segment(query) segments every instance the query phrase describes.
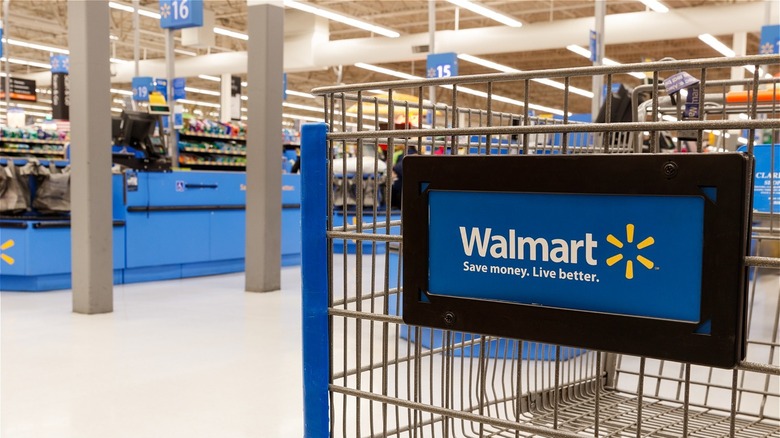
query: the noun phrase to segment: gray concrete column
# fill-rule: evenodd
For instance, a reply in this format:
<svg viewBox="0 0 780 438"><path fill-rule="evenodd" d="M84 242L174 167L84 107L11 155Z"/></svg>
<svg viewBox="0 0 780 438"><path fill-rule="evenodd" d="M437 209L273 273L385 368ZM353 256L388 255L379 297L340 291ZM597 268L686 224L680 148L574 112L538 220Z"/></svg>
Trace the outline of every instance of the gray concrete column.
<svg viewBox="0 0 780 438"><path fill-rule="evenodd" d="M106 0L88 1L68 0L68 33L70 54L71 120L71 215L73 312L88 314L113 312L112 192L111 173L111 135L109 41L109 8Z"/></svg>
<svg viewBox="0 0 780 438"><path fill-rule="evenodd" d="M274 291L280 289L281 251L281 170L282 139L280 131L282 127L284 12L281 2L269 5L264 2L248 1L248 44L247 56L248 62L248 116L249 126L247 136L246 253L246 290L252 292L263 292Z"/></svg>

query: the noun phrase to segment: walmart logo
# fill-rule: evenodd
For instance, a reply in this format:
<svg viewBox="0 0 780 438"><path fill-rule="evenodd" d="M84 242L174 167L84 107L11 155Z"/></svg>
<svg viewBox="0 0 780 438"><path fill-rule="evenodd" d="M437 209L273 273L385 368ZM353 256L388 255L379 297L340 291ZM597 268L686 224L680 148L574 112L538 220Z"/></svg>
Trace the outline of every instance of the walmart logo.
<svg viewBox="0 0 780 438"><path fill-rule="evenodd" d="M633 224L626 224L626 240L628 244L633 244L635 235L635 228ZM634 265L632 260L627 260L626 263L625 274L625 278L630 280L634 278ZM641 250L654 244L655 242L653 237L647 237L636 245L637 250ZM651 269L655 266L652 261L641 255L637 255L636 260L646 268ZM607 237L607 241L619 249L624 248L624 243L613 235L609 234ZM623 254L617 254L605 260L608 266L613 266L619 262L624 258Z"/></svg>
<svg viewBox="0 0 780 438"><path fill-rule="evenodd" d="M170 16L171 12L171 7L169 4L165 3L160 6L160 13L162 17L167 19Z"/></svg>
<svg viewBox="0 0 780 438"><path fill-rule="evenodd" d="M0 246L0 259L9 264L10 265L14 265L15 261L12 257L4 253L3 252L11 248L16 244L13 240L8 240L1 245Z"/></svg>

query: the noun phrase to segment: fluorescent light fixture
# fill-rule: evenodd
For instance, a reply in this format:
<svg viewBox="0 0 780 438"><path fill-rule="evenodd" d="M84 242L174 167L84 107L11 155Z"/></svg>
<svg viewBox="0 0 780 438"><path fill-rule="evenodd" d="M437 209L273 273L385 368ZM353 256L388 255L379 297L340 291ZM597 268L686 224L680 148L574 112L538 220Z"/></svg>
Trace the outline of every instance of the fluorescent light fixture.
<svg viewBox="0 0 780 438"><path fill-rule="evenodd" d="M20 103L12 103L11 106L12 108L15 107L26 109L41 110L46 111L50 111L51 109L50 107L46 106L30 104ZM6 103L4 101L0 101L0 106L6 106Z"/></svg>
<svg viewBox="0 0 780 438"><path fill-rule="evenodd" d="M302 120L318 122L320 122L324 121L324 118L322 117L305 116L283 113L282 116L286 118Z"/></svg>
<svg viewBox="0 0 780 438"><path fill-rule="evenodd" d="M243 33L223 28L219 27L214 27L213 29L214 33L221 35L230 37L246 41L248 40L248 35Z"/></svg>
<svg viewBox="0 0 780 438"><path fill-rule="evenodd" d="M738 143L739 143L743 145L747 145L748 143L748 139L744 137L740 137L737 139Z"/></svg>
<svg viewBox="0 0 780 438"><path fill-rule="evenodd" d="M117 58L110 58L110 62L112 63L119 64L125 64L130 62L130 61Z"/></svg>
<svg viewBox="0 0 780 438"><path fill-rule="evenodd" d="M735 52L727 46L718 40L710 34L702 34L697 37L702 41L718 52L727 57L735 57Z"/></svg>
<svg viewBox="0 0 780 438"><path fill-rule="evenodd" d="M132 91L111 88L110 91L111 93L123 95L127 96L131 96L133 95Z"/></svg>
<svg viewBox="0 0 780 438"><path fill-rule="evenodd" d="M403 79L414 80L423 79L419 77L412 75L373 65L364 63L355 63L354 66L371 71L384 74L391 76L397 77Z"/></svg>
<svg viewBox="0 0 780 438"><path fill-rule="evenodd" d="M195 57L193 56L197 56L197 53L195 52L179 49L174 49L174 52L180 54Z"/></svg>
<svg viewBox="0 0 780 438"><path fill-rule="evenodd" d="M124 109L116 107L112 107L111 110L113 112L120 112L120 113L124 111L122 110Z"/></svg>
<svg viewBox="0 0 780 438"><path fill-rule="evenodd" d="M114 103L119 104L123 104L125 103L123 99L118 99L116 98L111 101Z"/></svg>
<svg viewBox="0 0 780 438"><path fill-rule="evenodd" d="M23 65L47 69L51 68L50 64L43 63L34 61L25 60L14 58L8 58L2 57L0 60L4 62L6 61L13 64Z"/></svg>
<svg viewBox="0 0 780 438"><path fill-rule="evenodd" d="M17 40L10 38L7 41L8 44L11 45L33 49L49 52L63 54L69 54L69 50L62 48L29 42L25 41ZM5 38L1 41L6 42L6 39Z"/></svg>
<svg viewBox="0 0 780 438"><path fill-rule="evenodd" d="M221 106L222 105L208 102L201 101L197 101L186 99L179 99L177 102L179 103L193 105L208 107L213 108L220 108Z"/></svg>
<svg viewBox="0 0 780 438"><path fill-rule="evenodd" d="M457 58L500 71L506 73L519 73L523 71L517 69L474 56L466 54L459 54ZM546 78L540 78L536 79L531 79L532 81L556 88L561 90L565 90L565 84ZM569 86L569 92L593 99L594 95L591 91L585 90L577 87Z"/></svg>
<svg viewBox="0 0 780 438"><path fill-rule="evenodd" d="M217 82L221 82L221 78L220 77L207 75L201 74L202 75L198 75L198 78L210 81Z"/></svg>
<svg viewBox="0 0 780 438"><path fill-rule="evenodd" d="M638 0L652 10L656 12L663 13L667 13L669 10L669 8L658 0Z"/></svg>
<svg viewBox="0 0 780 438"><path fill-rule="evenodd" d="M294 90L289 90L289 89L285 92L289 95L301 97L306 98L316 99L316 96L312 95L313 94L298 91Z"/></svg>
<svg viewBox="0 0 780 438"><path fill-rule="evenodd" d="M302 110L306 111L310 111L324 113L324 108L305 105L296 104L287 102L283 102L283 106L285 107Z"/></svg>
<svg viewBox="0 0 780 438"><path fill-rule="evenodd" d="M185 87L184 90L188 92L203 94L213 96L221 96L220 92L202 89L190 87Z"/></svg>
<svg viewBox="0 0 780 438"><path fill-rule="evenodd" d="M589 50L577 45L568 45L567 48L570 51L574 53L584 57L590 59L591 55L590 49ZM622 65L622 64L609 58L604 57L602 61L604 65L612 65L610 66ZM647 77L642 73L632 72L627 74L634 77L638 79L644 79Z"/></svg>
<svg viewBox="0 0 780 438"><path fill-rule="evenodd" d="M248 100L248 96L244 95L241 95L241 100L247 101Z"/></svg>
<svg viewBox="0 0 780 438"><path fill-rule="evenodd" d="M114 41L118 41L119 39L119 37L115 35L111 34L109 37L110 40Z"/></svg>
<svg viewBox="0 0 780 438"><path fill-rule="evenodd" d="M499 22L508 26L520 28L523 23L511 17L484 6L468 0L448 0L449 2L458 6L469 10L473 12Z"/></svg>
<svg viewBox="0 0 780 438"><path fill-rule="evenodd" d="M249 84L245 81L243 81L242 83L241 81L241 86L243 87L247 87L248 85Z"/></svg>
<svg viewBox="0 0 780 438"><path fill-rule="evenodd" d="M399 32L376 25L348 16L338 13L307 3L291 0L284 0L284 6L320 16L330 20L338 22L357 28L392 38L396 38L400 36Z"/></svg>
<svg viewBox="0 0 780 438"><path fill-rule="evenodd" d="M121 10L126 12L133 13L135 9L132 6L120 3L114 2L109 2L109 7L113 9ZM139 8L138 11L139 15L159 20L161 17L159 13Z"/></svg>
<svg viewBox="0 0 780 438"><path fill-rule="evenodd" d="M423 78L368 64L362 63L358 63L354 66L372 71L404 79L419 80ZM548 107L529 103L529 108L558 115L563 115L563 111L558 109ZM498 101L524 107L524 102L495 94L492 94L492 99ZM458 91L480 97L487 98L487 93L469 88L464 86L458 86ZM443 88L452 89L452 85L442 85Z"/></svg>

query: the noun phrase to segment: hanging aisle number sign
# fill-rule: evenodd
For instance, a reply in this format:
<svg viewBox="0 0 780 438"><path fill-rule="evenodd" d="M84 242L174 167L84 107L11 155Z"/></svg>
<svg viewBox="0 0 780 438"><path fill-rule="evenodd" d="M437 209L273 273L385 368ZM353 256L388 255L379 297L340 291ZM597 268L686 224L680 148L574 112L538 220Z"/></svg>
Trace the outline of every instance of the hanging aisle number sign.
<svg viewBox="0 0 780 438"><path fill-rule="evenodd" d="M167 29L178 29L203 26L203 0L160 0L160 27Z"/></svg>
<svg viewBox="0 0 780 438"><path fill-rule="evenodd" d="M426 71L426 78L438 78L449 77L458 75L458 62L457 53L451 53L431 54L427 56Z"/></svg>

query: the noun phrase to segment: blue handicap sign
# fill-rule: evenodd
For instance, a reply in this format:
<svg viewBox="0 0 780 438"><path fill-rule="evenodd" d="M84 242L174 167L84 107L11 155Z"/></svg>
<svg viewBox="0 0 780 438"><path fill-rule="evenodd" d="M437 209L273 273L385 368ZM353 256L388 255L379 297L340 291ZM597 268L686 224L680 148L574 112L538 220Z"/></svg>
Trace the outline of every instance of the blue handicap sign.
<svg viewBox="0 0 780 438"><path fill-rule="evenodd" d="M459 191L430 190L429 198L429 294L436 295L553 307L577 310L694 322L700 320L704 205L704 196L650 196ZM676 284L676 288L662 288L658 284Z"/></svg>
<svg viewBox="0 0 780 438"><path fill-rule="evenodd" d="M426 70L426 78L438 78L456 76L458 75L458 59L456 53L448 52L449 53L431 54L427 55Z"/></svg>
<svg viewBox="0 0 780 438"><path fill-rule="evenodd" d="M165 29L178 29L203 26L203 0L160 0L160 26Z"/></svg>

